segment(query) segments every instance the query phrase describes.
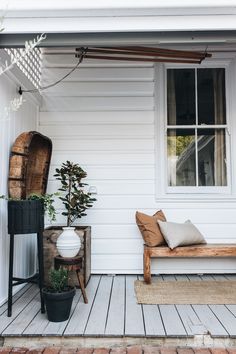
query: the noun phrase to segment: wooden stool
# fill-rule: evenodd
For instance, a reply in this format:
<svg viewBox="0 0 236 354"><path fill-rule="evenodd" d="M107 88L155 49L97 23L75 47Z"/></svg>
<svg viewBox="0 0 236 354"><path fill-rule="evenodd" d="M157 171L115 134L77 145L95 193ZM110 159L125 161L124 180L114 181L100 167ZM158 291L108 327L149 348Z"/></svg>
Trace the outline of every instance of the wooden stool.
<svg viewBox="0 0 236 354"><path fill-rule="evenodd" d="M59 269L60 267L64 267L69 271L75 271L77 275L78 280L82 293L84 301L84 303L88 303L87 296L85 290L83 278L81 274L80 275L80 270L82 267L82 263L83 257L81 256L79 256L71 258L64 258L60 256L56 256L55 258L54 256L54 263L55 269Z"/></svg>

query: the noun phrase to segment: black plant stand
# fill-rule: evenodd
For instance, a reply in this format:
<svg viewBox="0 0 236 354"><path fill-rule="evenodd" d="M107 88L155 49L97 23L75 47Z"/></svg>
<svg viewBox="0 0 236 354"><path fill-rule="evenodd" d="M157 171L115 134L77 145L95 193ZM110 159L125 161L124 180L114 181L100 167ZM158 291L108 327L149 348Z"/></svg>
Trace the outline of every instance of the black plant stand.
<svg viewBox="0 0 236 354"><path fill-rule="evenodd" d="M40 291L41 309L41 313L45 312L44 302L42 292L44 277L43 254L43 241L44 219L44 213L43 202L39 200L21 200L17 201L8 201L8 232L10 235L9 267L9 274L8 297L8 317L11 317L12 313L12 288L17 285L25 283L33 282L38 283ZM14 248L14 239L15 235L20 234L31 234L36 232L37 236L37 242L38 264L38 271L39 272L28 278L21 278L13 276Z"/></svg>

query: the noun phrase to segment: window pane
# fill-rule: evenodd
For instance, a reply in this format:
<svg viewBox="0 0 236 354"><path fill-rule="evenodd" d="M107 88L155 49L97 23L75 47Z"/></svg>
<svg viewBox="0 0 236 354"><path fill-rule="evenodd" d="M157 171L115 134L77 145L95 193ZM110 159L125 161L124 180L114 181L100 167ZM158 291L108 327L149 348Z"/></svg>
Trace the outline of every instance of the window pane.
<svg viewBox="0 0 236 354"><path fill-rule="evenodd" d="M195 134L193 129L169 129L167 133L167 141L168 163L168 186L196 186L196 173L195 144Z"/></svg>
<svg viewBox="0 0 236 354"><path fill-rule="evenodd" d="M198 124L225 124L226 120L225 97L225 70L222 68L214 68L212 69L198 69L197 74L198 90L197 88L198 96Z"/></svg>
<svg viewBox="0 0 236 354"><path fill-rule="evenodd" d="M198 145L198 166L199 186L227 186L226 167L225 161L226 159L225 136L225 129L199 129L198 132L197 147Z"/></svg>
<svg viewBox="0 0 236 354"><path fill-rule="evenodd" d="M195 69L167 69L167 107L168 125L190 125L196 123L195 92Z"/></svg>

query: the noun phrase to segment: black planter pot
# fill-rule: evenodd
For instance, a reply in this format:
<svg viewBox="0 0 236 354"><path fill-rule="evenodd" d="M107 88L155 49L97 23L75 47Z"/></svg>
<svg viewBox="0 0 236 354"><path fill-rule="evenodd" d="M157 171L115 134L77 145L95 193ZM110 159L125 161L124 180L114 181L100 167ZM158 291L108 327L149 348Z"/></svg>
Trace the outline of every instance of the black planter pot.
<svg viewBox="0 0 236 354"><path fill-rule="evenodd" d="M65 292L59 293L55 293L49 292L46 288L44 289L43 290L43 294L45 302L48 319L49 321L54 322L59 322L66 321L69 317L71 309L73 298L75 294L75 288L71 288L71 289Z"/></svg>
<svg viewBox="0 0 236 354"><path fill-rule="evenodd" d="M8 234L20 234L35 233L42 232L44 228L44 206L42 200L8 200Z"/></svg>

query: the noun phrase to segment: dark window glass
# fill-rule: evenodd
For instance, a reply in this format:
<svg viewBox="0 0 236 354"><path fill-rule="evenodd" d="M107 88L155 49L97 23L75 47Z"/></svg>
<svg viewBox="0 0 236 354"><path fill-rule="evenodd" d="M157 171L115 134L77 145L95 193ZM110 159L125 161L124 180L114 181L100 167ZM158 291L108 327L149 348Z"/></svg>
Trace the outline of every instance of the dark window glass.
<svg viewBox="0 0 236 354"><path fill-rule="evenodd" d="M197 69L197 82L198 104L198 124L225 124L226 122L225 94L225 70L222 68L216 68L212 69Z"/></svg>
<svg viewBox="0 0 236 354"><path fill-rule="evenodd" d="M189 125L196 124L195 91L195 69L167 69L167 105L168 125Z"/></svg>

